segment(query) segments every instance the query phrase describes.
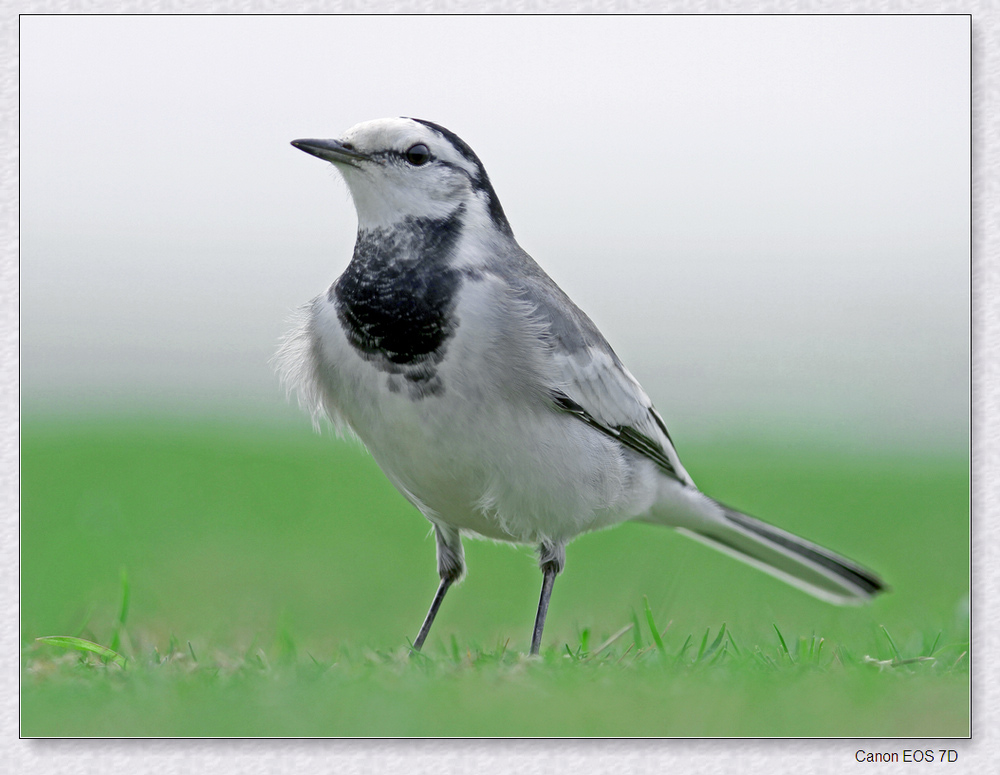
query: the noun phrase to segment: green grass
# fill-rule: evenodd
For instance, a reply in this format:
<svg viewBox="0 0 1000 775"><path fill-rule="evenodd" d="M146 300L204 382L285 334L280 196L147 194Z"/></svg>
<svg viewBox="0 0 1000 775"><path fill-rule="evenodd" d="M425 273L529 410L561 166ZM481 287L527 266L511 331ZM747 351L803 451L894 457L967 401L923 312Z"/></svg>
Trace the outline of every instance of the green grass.
<svg viewBox="0 0 1000 775"><path fill-rule="evenodd" d="M525 659L540 581L531 549L466 541L469 579L449 593L423 653L408 659L407 639L414 636L436 586L434 542L423 519L397 494L360 447L301 429L266 429L206 422L121 421L56 422L29 418L22 425L21 604L22 677L21 732L24 736L295 735L488 735L963 736L969 734L968 457L858 454L795 443L683 445L686 466L707 493L871 565L894 589L865 608L829 606L667 530L633 524L582 537L568 548L566 572L557 580L540 659Z"/></svg>

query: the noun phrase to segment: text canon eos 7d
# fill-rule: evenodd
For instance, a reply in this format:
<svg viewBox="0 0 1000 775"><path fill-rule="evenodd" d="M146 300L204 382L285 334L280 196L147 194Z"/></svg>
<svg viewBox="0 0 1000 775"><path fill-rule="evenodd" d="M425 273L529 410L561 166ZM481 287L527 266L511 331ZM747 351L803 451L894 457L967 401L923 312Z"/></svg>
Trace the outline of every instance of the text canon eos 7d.
<svg viewBox="0 0 1000 775"><path fill-rule="evenodd" d="M934 761L955 763L958 759L958 754L956 750L952 749L939 749L936 751L933 749L917 749L913 750L907 749L903 749L903 762L934 762Z"/></svg>

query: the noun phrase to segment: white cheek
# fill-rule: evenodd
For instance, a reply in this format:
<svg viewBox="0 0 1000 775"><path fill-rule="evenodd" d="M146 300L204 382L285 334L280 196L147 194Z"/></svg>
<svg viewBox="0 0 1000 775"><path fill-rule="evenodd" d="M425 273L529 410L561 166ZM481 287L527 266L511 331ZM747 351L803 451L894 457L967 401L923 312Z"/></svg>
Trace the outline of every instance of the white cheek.
<svg viewBox="0 0 1000 775"><path fill-rule="evenodd" d="M386 175L375 181L364 171L348 168L341 170L352 196L358 214L359 228L368 229L390 226L407 217L439 219L449 216L464 198L464 191L460 185L448 186L428 175L424 180L411 177L405 181L396 175Z"/></svg>

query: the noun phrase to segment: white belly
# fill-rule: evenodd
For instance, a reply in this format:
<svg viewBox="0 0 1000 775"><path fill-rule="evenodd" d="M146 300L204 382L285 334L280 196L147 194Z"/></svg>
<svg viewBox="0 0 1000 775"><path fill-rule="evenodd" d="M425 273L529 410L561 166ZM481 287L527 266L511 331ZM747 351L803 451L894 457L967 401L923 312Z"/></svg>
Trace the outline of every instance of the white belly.
<svg viewBox="0 0 1000 775"><path fill-rule="evenodd" d="M328 408L333 409L362 440L391 481L431 520L497 539L524 542L569 539L578 534L622 521L647 510L656 494L657 478L653 464L632 454L572 416L555 410L546 392L551 383L545 383L546 359L537 350L537 339L522 310L502 297L499 285L484 280L465 286L457 310L458 325L436 370L440 389L416 398L399 374L389 374L361 356L344 337L334 306L324 296L314 303L311 330L315 343L313 376Z"/></svg>

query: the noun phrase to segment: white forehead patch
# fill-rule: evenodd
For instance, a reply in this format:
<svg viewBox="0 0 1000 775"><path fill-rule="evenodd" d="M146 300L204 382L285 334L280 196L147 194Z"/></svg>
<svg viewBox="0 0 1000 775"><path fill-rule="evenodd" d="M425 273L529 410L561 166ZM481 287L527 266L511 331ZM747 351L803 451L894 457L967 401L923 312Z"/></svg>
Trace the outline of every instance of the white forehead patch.
<svg viewBox="0 0 1000 775"><path fill-rule="evenodd" d="M433 155L437 158L466 170L472 176L477 177L479 170L446 138L433 129L417 121L407 118L383 118L360 123L347 130L340 140L349 143L358 151L364 153L376 153L384 151L396 151L402 153L414 145L420 143L427 145Z"/></svg>

